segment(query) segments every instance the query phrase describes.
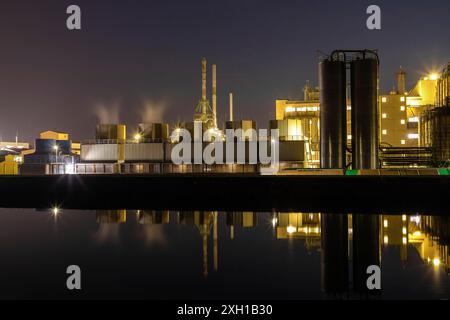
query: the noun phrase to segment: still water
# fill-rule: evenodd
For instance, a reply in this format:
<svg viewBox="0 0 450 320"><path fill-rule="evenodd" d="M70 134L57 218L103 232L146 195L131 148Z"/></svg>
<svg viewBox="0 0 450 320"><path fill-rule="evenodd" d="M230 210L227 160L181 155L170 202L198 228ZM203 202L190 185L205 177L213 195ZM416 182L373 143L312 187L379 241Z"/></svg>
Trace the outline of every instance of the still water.
<svg viewBox="0 0 450 320"><path fill-rule="evenodd" d="M450 253L449 248L450 222L448 217L436 217L424 215L364 215L303 213L189 212L121 210L113 211L74 211L54 208L46 210L16 209L0 209L0 299L33 298L68 298L183 299L367 299L450 299ZM365 289L367 265L381 265L382 275L382 290L375 294ZM66 268L70 265L79 265L82 271L82 292L69 292L66 287Z"/></svg>

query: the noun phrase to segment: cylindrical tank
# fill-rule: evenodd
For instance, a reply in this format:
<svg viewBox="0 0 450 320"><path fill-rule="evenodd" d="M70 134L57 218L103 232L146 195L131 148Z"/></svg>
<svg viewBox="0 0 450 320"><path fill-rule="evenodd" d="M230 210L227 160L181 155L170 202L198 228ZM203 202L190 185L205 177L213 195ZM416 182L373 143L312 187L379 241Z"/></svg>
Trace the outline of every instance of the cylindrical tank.
<svg viewBox="0 0 450 320"><path fill-rule="evenodd" d="M375 169L379 168L378 150L378 143L379 139L378 132L378 60L369 58L351 61L351 78L352 124L352 159L353 169L361 170L362 169Z"/></svg>
<svg viewBox="0 0 450 320"><path fill-rule="evenodd" d="M421 146L426 147L432 147L433 153L433 159L436 166L447 166L450 161L450 107L438 107L424 113L421 118L420 125L420 138Z"/></svg>
<svg viewBox="0 0 450 320"><path fill-rule="evenodd" d="M99 140L114 140L125 141L126 139L126 126L121 124L99 124L96 128L96 139Z"/></svg>
<svg viewBox="0 0 450 320"><path fill-rule="evenodd" d="M154 123L152 126L152 140L161 142L162 141L168 141L169 139L169 125L165 123Z"/></svg>
<svg viewBox="0 0 450 320"><path fill-rule="evenodd" d="M347 140L346 129L346 66L344 61L336 61L326 60L319 63L319 69L320 103L321 106L320 113L320 133L321 141L320 145L321 155L321 167L325 169L340 169L346 167L346 144Z"/></svg>

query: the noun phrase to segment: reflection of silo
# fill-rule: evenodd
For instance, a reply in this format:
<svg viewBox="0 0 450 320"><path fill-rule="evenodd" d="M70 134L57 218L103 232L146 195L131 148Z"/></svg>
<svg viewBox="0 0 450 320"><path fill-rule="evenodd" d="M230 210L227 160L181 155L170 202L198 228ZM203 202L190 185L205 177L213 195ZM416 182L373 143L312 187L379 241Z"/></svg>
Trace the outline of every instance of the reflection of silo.
<svg viewBox="0 0 450 320"><path fill-rule="evenodd" d="M324 292L332 294L347 293L348 291L348 271L348 214L323 214L321 218L322 256L322 288Z"/></svg>
<svg viewBox="0 0 450 320"><path fill-rule="evenodd" d="M353 283L354 291L361 294L369 294L370 292L367 286L367 280L370 275L367 274L367 268L374 265L381 267L380 250L380 219L378 215L362 214L354 214L353 217Z"/></svg>
<svg viewBox="0 0 450 320"><path fill-rule="evenodd" d="M234 212L232 213L226 213L226 222L227 226L240 227L248 228L252 228L256 226L258 222L257 214L253 212Z"/></svg>
<svg viewBox="0 0 450 320"><path fill-rule="evenodd" d="M321 158L321 167L327 169L337 169L346 167L346 143L347 139L346 132L346 67L345 62L325 60L319 63L319 69L320 101L321 108L320 112Z"/></svg>
<svg viewBox="0 0 450 320"><path fill-rule="evenodd" d="M138 214L138 223L141 224L156 224L154 225L169 224L170 222L170 216L169 211L139 211Z"/></svg>
<svg viewBox="0 0 450 320"><path fill-rule="evenodd" d="M126 215L127 211L125 210L100 210L96 211L96 220L98 224L116 224L125 223L126 221Z"/></svg>
<svg viewBox="0 0 450 320"><path fill-rule="evenodd" d="M378 60L370 58L358 59L351 62L351 83L352 119L351 123L352 127L352 157L353 169L375 169L379 168L378 153L378 100Z"/></svg>

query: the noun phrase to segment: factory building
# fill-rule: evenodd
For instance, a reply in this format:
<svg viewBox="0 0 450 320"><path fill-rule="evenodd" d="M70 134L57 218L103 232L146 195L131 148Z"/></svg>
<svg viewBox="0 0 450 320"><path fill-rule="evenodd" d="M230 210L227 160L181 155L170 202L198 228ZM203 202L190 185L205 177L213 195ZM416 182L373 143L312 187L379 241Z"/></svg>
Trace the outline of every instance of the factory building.
<svg viewBox="0 0 450 320"><path fill-rule="evenodd" d="M78 156L72 152L72 143L69 139L69 134L55 131L48 131L40 133L40 138L35 140L35 147L33 152L28 153L23 156L23 164L20 165L20 174L25 175L48 174L71 174L75 173L75 165L78 161Z"/></svg>
<svg viewBox="0 0 450 320"><path fill-rule="evenodd" d="M401 68L397 74L397 90L393 90L387 95L381 95L381 105L380 109L381 117L381 134L380 141L382 146L397 147L419 147L419 120L422 114L427 110L432 108L436 105L437 85L437 81L438 75L435 74L421 78L412 90L406 92L406 74Z"/></svg>
<svg viewBox="0 0 450 320"><path fill-rule="evenodd" d="M433 154L433 160L436 165L440 167L448 167L450 164L450 62L443 70L441 74L436 76L436 93L437 91L435 108L429 108L422 112L420 119L420 128L419 133L420 143L422 147L431 147Z"/></svg>
<svg viewBox="0 0 450 320"><path fill-rule="evenodd" d="M2 152L0 152L0 175L18 175L19 173L19 165L18 156L10 154L2 154Z"/></svg>

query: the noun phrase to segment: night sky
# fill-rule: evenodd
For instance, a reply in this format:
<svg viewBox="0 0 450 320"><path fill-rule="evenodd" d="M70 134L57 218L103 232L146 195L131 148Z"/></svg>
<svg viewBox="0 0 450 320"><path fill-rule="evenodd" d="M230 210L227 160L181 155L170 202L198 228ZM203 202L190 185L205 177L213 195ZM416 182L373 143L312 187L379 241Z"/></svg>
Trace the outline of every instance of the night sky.
<svg viewBox="0 0 450 320"><path fill-rule="evenodd" d="M0 135L3 140L13 140L18 128L21 140L33 141L40 131L51 129L69 132L74 139L88 139L94 137L95 125L101 115L104 122L118 120L131 126L144 120L161 121L191 120L194 108L200 97L200 58L208 57L209 71L211 63L218 64L218 109L220 122L228 117L228 92L235 93L235 118L257 119L259 127L267 127L267 122L275 117L275 98L302 98L302 85L309 79L316 86L318 51L329 52L335 49L380 49L382 90L389 91L394 83L394 73L401 64L406 71L409 87L423 74L440 70L450 59L450 0L387 0L304 1L270 0L191 1L181 0L71 0L3 0L0 6ZM382 31L369 31L366 27L366 7L376 3L382 8ZM66 7L71 4L80 5L82 12L82 31L66 30Z"/></svg>

